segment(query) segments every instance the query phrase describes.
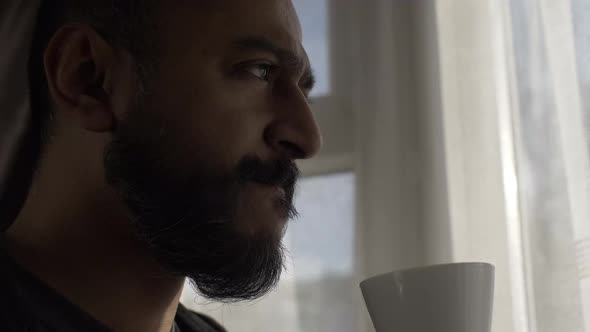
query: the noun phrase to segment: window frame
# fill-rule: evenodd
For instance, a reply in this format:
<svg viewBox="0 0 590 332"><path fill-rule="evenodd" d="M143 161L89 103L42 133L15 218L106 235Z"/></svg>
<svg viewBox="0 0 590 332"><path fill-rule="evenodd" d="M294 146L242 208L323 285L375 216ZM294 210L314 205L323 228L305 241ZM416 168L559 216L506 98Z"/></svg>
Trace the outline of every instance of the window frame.
<svg viewBox="0 0 590 332"><path fill-rule="evenodd" d="M328 63L329 67L330 92L326 95L317 96L311 98L312 109L322 133L324 145L319 154L312 159L297 161L303 176L313 176L350 171L354 170L354 150L355 134L353 96L354 87L352 83L354 72L349 69L354 68L355 46L351 37L354 33L353 24L349 24L354 18L354 12L351 6L345 5L352 0L327 0Z"/></svg>

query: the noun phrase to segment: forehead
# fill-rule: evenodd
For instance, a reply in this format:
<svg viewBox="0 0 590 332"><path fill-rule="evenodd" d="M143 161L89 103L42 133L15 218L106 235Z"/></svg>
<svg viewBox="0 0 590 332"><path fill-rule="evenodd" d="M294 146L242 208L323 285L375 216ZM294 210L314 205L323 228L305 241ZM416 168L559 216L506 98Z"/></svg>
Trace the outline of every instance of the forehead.
<svg viewBox="0 0 590 332"><path fill-rule="evenodd" d="M196 1L180 1L184 4L178 6L174 6L164 26L165 38L169 40L184 43L186 47L199 44L211 48L215 46L220 46L244 36L254 36L266 39L280 47L298 54L304 53L302 46L302 36L300 23L294 8L290 0L206 0Z"/></svg>

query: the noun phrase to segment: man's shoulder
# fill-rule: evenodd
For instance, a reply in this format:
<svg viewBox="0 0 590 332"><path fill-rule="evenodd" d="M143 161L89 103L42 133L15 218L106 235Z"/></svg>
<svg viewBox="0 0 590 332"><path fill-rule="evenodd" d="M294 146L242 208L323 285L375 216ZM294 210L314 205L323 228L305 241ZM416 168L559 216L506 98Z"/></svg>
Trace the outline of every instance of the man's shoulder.
<svg viewBox="0 0 590 332"><path fill-rule="evenodd" d="M226 332L226 330L217 322L212 318L203 314L193 311L187 308L180 303L177 311L176 322L179 326L182 332Z"/></svg>

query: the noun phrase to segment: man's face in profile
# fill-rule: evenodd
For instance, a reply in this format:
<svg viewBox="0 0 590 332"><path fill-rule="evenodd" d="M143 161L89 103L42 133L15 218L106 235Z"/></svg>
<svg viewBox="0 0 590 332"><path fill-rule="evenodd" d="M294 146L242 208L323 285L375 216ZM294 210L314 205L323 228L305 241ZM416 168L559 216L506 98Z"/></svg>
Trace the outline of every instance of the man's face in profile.
<svg viewBox="0 0 590 332"><path fill-rule="evenodd" d="M314 155L321 145L318 129L310 110L307 98L312 82L308 61L302 46L299 23L290 0L224 0L197 7L189 4L166 6L161 27L162 43L156 71L143 83L146 93L139 93L139 87L131 87L128 93L138 95L125 111L105 152L105 171L108 184L123 197L138 235L163 265L172 272L188 276L203 296L224 301L258 298L277 284L283 265L283 249L281 243L287 220L297 215L292 203L298 172L293 160Z"/></svg>

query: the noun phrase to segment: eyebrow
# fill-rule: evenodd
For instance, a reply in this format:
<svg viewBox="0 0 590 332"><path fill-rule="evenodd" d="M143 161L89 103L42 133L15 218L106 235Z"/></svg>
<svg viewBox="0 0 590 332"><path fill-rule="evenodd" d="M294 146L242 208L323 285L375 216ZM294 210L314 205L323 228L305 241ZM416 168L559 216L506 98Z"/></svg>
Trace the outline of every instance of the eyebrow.
<svg viewBox="0 0 590 332"><path fill-rule="evenodd" d="M316 81L315 75L309 65L307 59L290 50L282 48L278 46L268 39L263 37L248 36L235 40L233 43L234 46L240 49L263 51L274 54L279 60L281 62L290 67L300 70L304 70L302 81L303 87L308 90L312 90L315 85Z"/></svg>

